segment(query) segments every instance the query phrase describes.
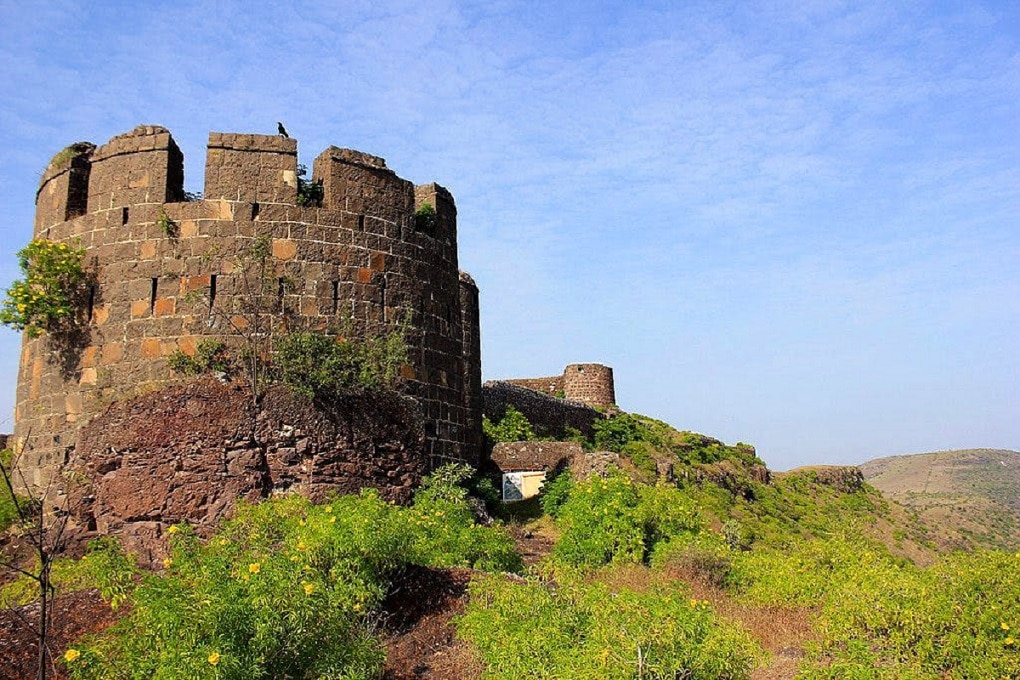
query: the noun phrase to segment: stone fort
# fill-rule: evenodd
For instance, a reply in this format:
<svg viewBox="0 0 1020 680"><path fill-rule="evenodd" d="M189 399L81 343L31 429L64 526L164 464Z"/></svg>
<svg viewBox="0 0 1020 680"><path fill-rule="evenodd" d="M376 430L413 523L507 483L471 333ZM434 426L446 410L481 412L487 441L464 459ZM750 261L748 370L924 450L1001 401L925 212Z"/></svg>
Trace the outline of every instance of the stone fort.
<svg viewBox="0 0 1020 680"><path fill-rule="evenodd" d="M84 247L86 267L93 277L80 340L72 361L56 361L49 337L24 337L17 391L14 440L33 484L46 484L66 461L81 427L118 399L180 381L168 367L167 358L178 349L192 355L204 337L231 337L232 326L222 320L243 291L235 264L257 239L269 239L277 279L275 309L289 327L327 329L342 320L348 334L368 334L406 326L411 357L402 370L402 391L418 401L424 429L424 452L434 464L449 459L477 464L481 449L481 385L478 290L471 277L458 270L457 210L451 193L437 184L415 185L397 176L380 157L330 146L314 160L312 178L321 188L321 205L302 205L296 140L282 136L212 132L209 136L202 198L194 200L184 192L184 156L166 127L141 126L98 147L82 141L59 153L45 170L37 194L34 236ZM415 216L428 203L435 215L425 224Z"/></svg>

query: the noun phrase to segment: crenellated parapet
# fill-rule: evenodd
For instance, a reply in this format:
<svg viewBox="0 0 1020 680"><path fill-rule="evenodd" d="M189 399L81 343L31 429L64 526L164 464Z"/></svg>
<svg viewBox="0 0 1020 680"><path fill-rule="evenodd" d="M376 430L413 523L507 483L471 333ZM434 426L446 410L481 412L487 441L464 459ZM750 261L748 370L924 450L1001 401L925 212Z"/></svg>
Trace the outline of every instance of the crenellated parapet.
<svg viewBox="0 0 1020 680"><path fill-rule="evenodd" d="M288 328L344 328L347 334L366 334L408 326L410 359L404 370L404 391L418 400L424 416L427 460L477 460L480 444L480 353L477 286L458 270L456 208L451 192L436 184L416 186L396 175L380 157L331 146L315 159L311 181L322 183L322 206L298 204L297 140L269 135L210 133L206 159L204 196L201 200L185 201L182 153L165 127L142 126L99 147L80 142L57 155L44 174L37 197L35 236L83 246L96 283L74 355L57 356L50 338L24 339L18 385L15 433L42 484L53 476L80 428L112 401L178 380L166 363L177 349L192 355L203 338L214 337L237 343L235 329L242 320L246 289L236 263L258 238L270 240L276 297L271 301L278 323ZM425 229L414 213L427 202L435 209L435 219Z"/></svg>
<svg viewBox="0 0 1020 680"><path fill-rule="evenodd" d="M205 172L204 197L208 199L222 199L241 202L295 204L297 200L297 140L280 136L212 132L209 136Z"/></svg>

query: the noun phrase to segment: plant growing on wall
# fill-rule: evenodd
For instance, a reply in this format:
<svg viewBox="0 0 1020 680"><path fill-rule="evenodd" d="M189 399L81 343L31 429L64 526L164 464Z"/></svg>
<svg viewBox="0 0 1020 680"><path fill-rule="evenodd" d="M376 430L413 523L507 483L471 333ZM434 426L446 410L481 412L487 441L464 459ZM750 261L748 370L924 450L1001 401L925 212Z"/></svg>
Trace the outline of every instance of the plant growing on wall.
<svg viewBox="0 0 1020 680"><path fill-rule="evenodd" d="M385 335L359 340L342 339L325 333L308 331L291 333L279 337L273 352L273 377L303 394L321 401L327 401L337 395L393 387L399 376L400 367L407 361L407 348L403 330L397 330Z"/></svg>
<svg viewBox="0 0 1020 680"><path fill-rule="evenodd" d="M161 207L156 223L166 238L172 240L176 240L179 235L179 226Z"/></svg>
<svg viewBox="0 0 1020 680"><path fill-rule="evenodd" d="M55 333L66 330L74 325L80 304L87 294L89 285L88 278L83 266L84 249L44 239L35 239L18 253L19 265L24 277L13 282L0 309L0 323L27 333L29 337L36 337L44 332Z"/></svg>
<svg viewBox="0 0 1020 680"><path fill-rule="evenodd" d="M321 180L316 181L304 179L307 175L307 167L303 164L298 166L297 171L297 180L298 184L297 193L297 204L301 206L310 207L321 207L324 194L323 184Z"/></svg>
<svg viewBox="0 0 1020 680"><path fill-rule="evenodd" d="M527 441L536 439L533 428L525 415L511 405L507 405L504 415L498 422L493 423L487 416L483 416L483 432L493 443L506 442Z"/></svg>
<svg viewBox="0 0 1020 680"><path fill-rule="evenodd" d="M434 207L430 203L426 202L419 207L414 214L415 228L419 231L429 234L433 234L437 223L437 215Z"/></svg>
<svg viewBox="0 0 1020 680"><path fill-rule="evenodd" d="M199 342L194 357L178 349L168 356L168 365L173 371L187 375L200 375L206 373L216 372L227 373L231 367L231 361L225 344L222 340L210 338Z"/></svg>

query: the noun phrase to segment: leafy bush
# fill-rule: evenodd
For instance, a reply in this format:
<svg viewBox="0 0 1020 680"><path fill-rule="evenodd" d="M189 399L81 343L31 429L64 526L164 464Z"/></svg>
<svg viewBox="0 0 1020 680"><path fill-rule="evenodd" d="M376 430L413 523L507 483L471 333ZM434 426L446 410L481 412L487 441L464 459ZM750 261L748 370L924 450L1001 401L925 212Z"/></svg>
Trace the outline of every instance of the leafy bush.
<svg viewBox="0 0 1020 680"><path fill-rule="evenodd" d="M512 537L501 529L481 527L475 523L473 511L467 502L468 492L467 485L475 472L467 465L452 464L440 468L426 479L416 494L413 506L406 511L407 518L413 525L409 561L439 567L470 567L499 571L518 571L523 567Z"/></svg>
<svg viewBox="0 0 1020 680"><path fill-rule="evenodd" d="M35 337L44 332L59 332L74 322L79 305L87 290L88 282L83 266L84 249L43 239L34 239L18 253L19 264L24 278L13 282L0 309L0 323L26 332L29 337Z"/></svg>
<svg viewBox="0 0 1020 680"><path fill-rule="evenodd" d="M643 593L624 588L614 592L603 584L562 578L555 588L534 580L513 582L496 576L475 579L470 586L470 601L464 615L457 622L459 634L476 646L491 678L682 678L713 680L749 677L756 650L745 634L718 621L704 601L692 600L682 584L675 583Z"/></svg>
<svg viewBox="0 0 1020 680"><path fill-rule="evenodd" d="M12 494L10 488L0 480L0 532L4 531L18 520L19 515L18 510L19 506L26 507L22 504L32 503L29 498ZM14 453L12 449L2 449L0 453L0 464L9 476Z"/></svg>
<svg viewBox="0 0 1020 680"><path fill-rule="evenodd" d="M559 517L560 510L569 498L574 486L571 474L569 469L565 469L545 482L542 488L540 496L540 502L543 512L554 518Z"/></svg>
<svg viewBox="0 0 1020 680"><path fill-rule="evenodd" d="M328 401L338 394L392 387L398 378L400 369L407 359L407 348L403 331L394 331L386 335L359 340L346 340L324 333L306 331L286 334L277 340L273 357L274 378L307 396Z"/></svg>
<svg viewBox="0 0 1020 680"><path fill-rule="evenodd" d="M847 584L858 582L863 577L877 571L896 573L911 567L891 557L884 546L853 534L842 534L826 539L811 539L779 549L763 547L749 552L734 554L729 584L747 600L763 605L813 606L827 601L830 595Z"/></svg>
<svg viewBox="0 0 1020 680"><path fill-rule="evenodd" d="M946 557L928 570L911 567L858 569L853 578L845 580L824 605L820 627L824 634L823 642L813 655L811 668L802 675L807 678L868 677L897 678L903 677L980 679L1020 677L1020 553L982 552L970 554L958 553Z"/></svg>
<svg viewBox="0 0 1020 680"><path fill-rule="evenodd" d="M553 549L553 559L574 566L598 566L612 562L643 562L653 551L657 543L680 535L700 532L703 523L692 500L674 487L667 485L652 486L634 483L627 476L617 473L605 478L598 478L576 485L558 511L558 521L563 533Z"/></svg>
<svg viewBox="0 0 1020 680"><path fill-rule="evenodd" d="M703 531L696 534L684 534L660 542L656 545L649 562L656 568L666 568L678 573L685 579L689 578L721 588L730 580L733 555L731 550L717 533L710 531Z"/></svg>
<svg viewBox="0 0 1020 680"><path fill-rule="evenodd" d="M169 368L176 372L192 376L213 372L228 372L231 368L231 360L225 344L222 340L209 338L199 342L194 357L178 349L171 353L167 360Z"/></svg>
<svg viewBox="0 0 1020 680"><path fill-rule="evenodd" d="M415 211L414 218L415 228L419 231L429 234L434 234L437 223L437 214L435 209L430 203L425 202Z"/></svg>
<svg viewBox="0 0 1020 680"><path fill-rule="evenodd" d="M131 613L106 634L81 642L64 659L73 678L286 678L312 677L377 678L384 655L373 635L376 608L384 596L392 574L407 564L434 566L470 565L496 569L517 568L521 562L506 531L476 526L468 508L462 470L441 467L417 494L413 508L402 508L383 501L373 490L315 505L298 496L286 496L254 505L245 505L207 541L199 540L185 524L169 530L170 554L163 573L146 575L132 591L124 575L131 572L107 549L98 581L110 597L130 592Z"/></svg>
<svg viewBox="0 0 1020 680"><path fill-rule="evenodd" d="M58 594L89 588L98 588L102 596L115 608L121 603L132 588L132 580L136 572L133 561L122 552L114 539L100 538L90 543L85 556L79 560L60 558L53 561L50 567L50 584ZM0 608L19 606L36 601L39 597L39 585L37 580L24 574L0 587ZM38 567L34 567L30 572L38 574Z"/></svg>
<svg viewBox="0 0 1020 680"><path fill-rule="evenodd" d="M501 420L497 424L490 421L487 417L483 417L483 432L493 443L535 440L535 435L531 424L523 414L511 405L507 405L506 410Z"/></svg>
<svg viewBox="0 0 1020 680"><path fill-rule="evenodd" d="M321 207L324 196L324 188L322 180L313 181L306 179L307 173L307 166L300 164L297 169L297 179L298 183L297 192L297 203L299 206L312 207Z"/></svg>

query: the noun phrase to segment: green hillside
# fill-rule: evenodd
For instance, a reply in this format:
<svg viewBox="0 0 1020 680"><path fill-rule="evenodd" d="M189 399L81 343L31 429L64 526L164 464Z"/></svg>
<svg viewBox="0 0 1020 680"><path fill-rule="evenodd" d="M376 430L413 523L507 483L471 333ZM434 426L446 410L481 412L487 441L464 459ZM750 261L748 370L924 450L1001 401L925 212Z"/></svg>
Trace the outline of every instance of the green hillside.
<svg viewBox="0 0 1020 680"><path fill-rule="evenodd" d="M943 550L986 548L1001 548L1009 550L1020 548L1020 452L992 449L968 449L874 459L860 466L867 481L887 497L915 512L919 520L931 528L930 538Z"/></svg>
<svg viewBox="0 0 1020 680"><path fill-rule="evenodd" d="M931 540L940 530L884 496L856 467L815 467L771 474L748 444L731 445L642 416L625 413L598 424L584 449L619 453L619 465L594 474L568 468L549 480L538 498L506 506L496 500L492 481L461 465L435 470L406 508L386 503L371 491L314 504L297 496L281 496L242 509L205 539L184 523L166 533L167 559L157 573L138 568L112 539L93 545L85 559L54 564L54 580L60 592L93 585L125 614L114 626L58 648L60 668L74 679L178 677L211 678L296 677L371 679L408 676L386 672L394 640L384 635L383 623L406 612L386 610L387 602L409 597L407 576L453 569L470 582L460 599L451 595L446 609L426 611L421 624L432 626L443 650L464 653L471 663L459 674L415 675L463 680L520 678L750 680L863 678L933 680L1020 677L1020 553L986 550L938 554ZM927 493L956 493L974 509L973 497L1011 504L1016 499L980 455L928 463ZM909 480L917 472L895 460L874 462L875 475ZM20 579L0 590L10 602L29 591ZM523 541L547 546L526 563L520 554ZM1000 451L1000 466L1014 471L1018 454ZM496 522L480 511L484 501Z"/></svg>

